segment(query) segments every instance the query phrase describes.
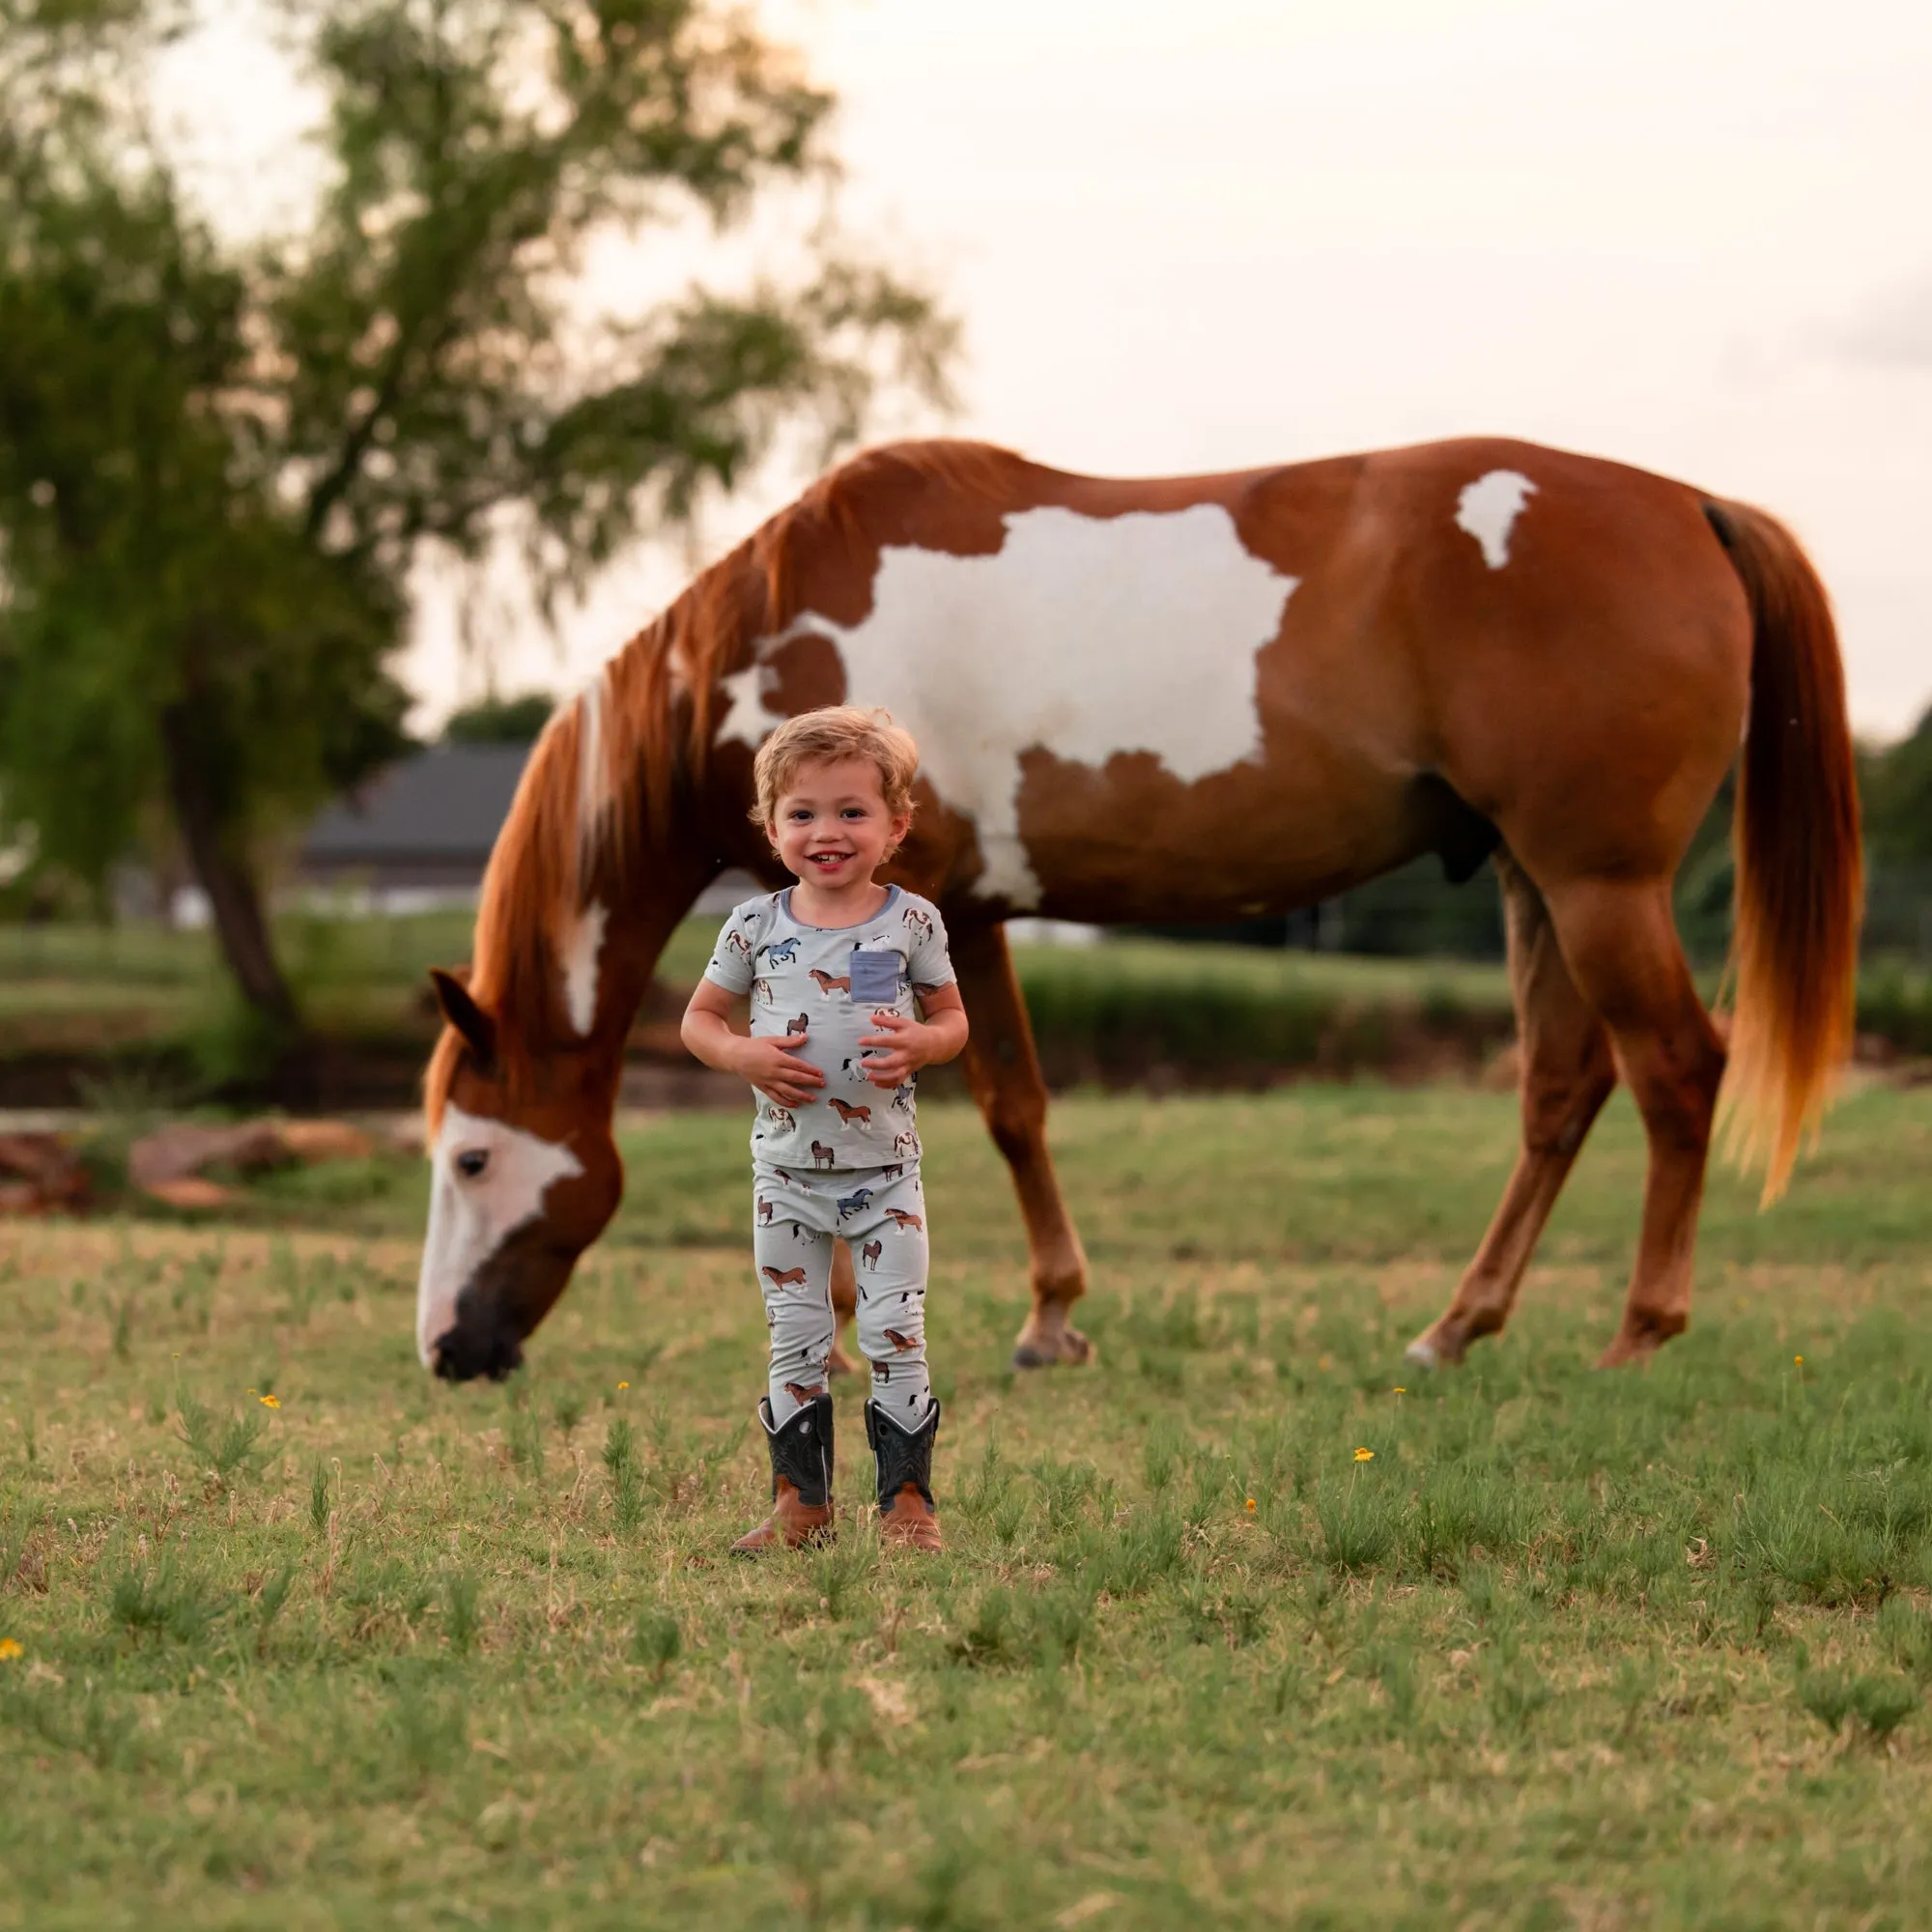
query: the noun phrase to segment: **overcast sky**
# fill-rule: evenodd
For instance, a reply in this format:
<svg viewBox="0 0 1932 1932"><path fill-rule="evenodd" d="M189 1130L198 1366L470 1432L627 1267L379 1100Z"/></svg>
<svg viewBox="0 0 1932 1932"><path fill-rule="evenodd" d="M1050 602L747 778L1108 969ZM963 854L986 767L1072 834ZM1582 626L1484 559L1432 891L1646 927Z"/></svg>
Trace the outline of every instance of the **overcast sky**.
<svg viewBox="0 0 1932 1932"><path fill-rule="evenodd" d="M1460 433L1508 433L1614 456L1763 504L1792 523L1820 564L1841 613L1856 722L1874 734L1905 730L1932 696L1932 8L1776 0L771 0L764 16L807 48L815 74L838 92L847 227L924 270L964 322L963 411L951 426L1065 467L1132 474L1228 469ZM574 682L627 637L679 581L661 558L620 573L570 625L561 652L529 639L500 660L501 681ZM471 682L439 618L412 648L410 672L435 712ZM770 498L714 515L704 536L713 554L773 506Z"/></svg>

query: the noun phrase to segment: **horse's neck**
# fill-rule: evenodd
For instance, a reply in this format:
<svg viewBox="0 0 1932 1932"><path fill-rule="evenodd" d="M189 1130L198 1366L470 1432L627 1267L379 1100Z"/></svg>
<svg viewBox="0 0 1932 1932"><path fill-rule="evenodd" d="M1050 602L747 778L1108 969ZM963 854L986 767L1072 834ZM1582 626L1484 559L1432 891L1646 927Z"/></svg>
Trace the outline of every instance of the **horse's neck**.
<svg viewBox="0 0 1932 1932"><path fill-rule="evenodd" d="M654 860L633 869L633 878L609 891L605 931L599 962L594 1037L621 1061L624 1045L668 940L718 869L716 864Z"/></svg>

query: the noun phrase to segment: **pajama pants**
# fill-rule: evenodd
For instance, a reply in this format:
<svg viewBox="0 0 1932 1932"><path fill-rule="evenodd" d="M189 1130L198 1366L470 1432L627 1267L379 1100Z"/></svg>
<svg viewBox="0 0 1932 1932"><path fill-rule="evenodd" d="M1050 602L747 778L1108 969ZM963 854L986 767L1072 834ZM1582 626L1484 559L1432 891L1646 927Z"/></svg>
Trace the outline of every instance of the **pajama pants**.
<svg viewBox="0 0 1932 1932"><path fill-rule="evenodd" d="M834 1240L843 1238L852 1249L857 1289L857 1325L860 1348L871 1365L873 1400L910 1429L923 1422L932 1399L923 1340L928 1254L923 1197L917 1164L806 1174L754 1161L753 1254L771 1335L769 1392L773 1427L781 1427L808 1399L827 1387L827 1366L837 1331L829 1291Z"/></svg>

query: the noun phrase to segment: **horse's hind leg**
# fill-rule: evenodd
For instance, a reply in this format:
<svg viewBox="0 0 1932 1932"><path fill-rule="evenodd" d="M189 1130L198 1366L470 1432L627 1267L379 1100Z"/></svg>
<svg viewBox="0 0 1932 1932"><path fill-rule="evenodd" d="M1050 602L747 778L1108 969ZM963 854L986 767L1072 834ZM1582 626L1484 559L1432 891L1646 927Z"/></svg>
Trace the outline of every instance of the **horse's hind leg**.
<svg viewBox="0 0 1932 1932"><path fill-rule="evenodd" d="M1608 1032L1570 977L1544 899L1506 850L1494 857L1504 895L1509 963L1520 1035L1521 1150L1498 1209L1446 1313L1408 1348L1409 1357L1425 1365L1460 1361L1469 1342L1503 1328L1540 1235L1590 1126L1616 1083Z"/></svg>
<svg viewBox="0 0 1932 1932"><path fill-rule="evenodd" d="M1622 1324L1599 1365L1616 1366L1648 1353L1687 1326L1691 1293L1693 1245L1716 1102L1725 1062L1724 1048L1695 991L1675 928L1667 879L1645 882L1585 880L1550 889L1550 911L1576 981L1610 1029L1621 1068L1644 1120L1649 1154L1641 1230Z"/></svg>
<svg viewBox="0 0 1932 1932"><path fill-rule="evenodd" d="M833 1376L844 1376L854 1373L856 1365L838 1341L847 1325L856 1319L857 1292L856 1276L849 1242L835 1241L830 1282L830 1293L834 1317L834 1343L828 1362L828 1373Z"/></svg>
<svg viewBox="0 0 1932 1932"><path fill-rule="evenodd" d="M971 1028L964 1060L969 1085L993 1139L1009 1166L1025 1221L1031 1254L1034 1307L1017 1339L1012 1358L1016 1367L1087 1363L1094 1352L1087 1337L1068 1323L1068 1309L1087 1290L1087 1262L1078 1236L1065 1208L1045 1142L1046 1089L1003 926L997 924L956 932L951 949Z"/></svg>

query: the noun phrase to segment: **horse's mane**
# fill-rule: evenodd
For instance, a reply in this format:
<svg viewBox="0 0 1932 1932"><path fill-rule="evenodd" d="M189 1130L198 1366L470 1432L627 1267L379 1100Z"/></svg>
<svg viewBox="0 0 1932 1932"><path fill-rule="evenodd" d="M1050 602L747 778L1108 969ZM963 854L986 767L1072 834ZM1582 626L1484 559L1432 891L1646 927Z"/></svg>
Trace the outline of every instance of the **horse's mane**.
<svg viewBox="0 0 1932 1932"><path fill-rule="evenodd" d="M559 999L556 964L582 917L591 887L618 895L627 889L635 857L673 835L675 802L698 788L708 763L722 679L750 663L754 645L795 619L797 564L804 554L862 554L877 542L867 536L867 507L934 487L974 499L994 500L1023 460L1009 451L982 443L935 440L894 444L862 453L821 478L710 568L606 662L582 692L557 708L532 750L486 869L478 904L469 991L498 1022L497 1072L512 1094L527 1089L536 1052L550 1035ZM429 1135L435 1136L463 1048L462 1037L445 1027L425 1074Z"/></svg>

